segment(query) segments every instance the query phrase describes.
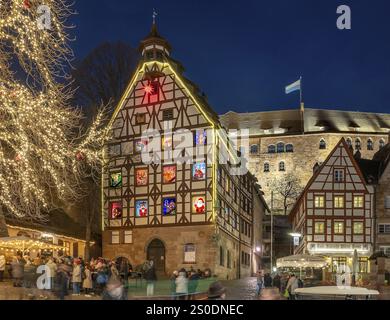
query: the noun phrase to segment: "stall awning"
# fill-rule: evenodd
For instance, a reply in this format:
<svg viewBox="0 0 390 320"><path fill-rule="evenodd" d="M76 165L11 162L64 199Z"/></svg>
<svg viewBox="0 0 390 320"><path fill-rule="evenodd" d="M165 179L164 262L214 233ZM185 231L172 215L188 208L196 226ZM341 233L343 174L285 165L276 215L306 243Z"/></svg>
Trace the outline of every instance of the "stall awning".
<svg viewBox="0 0 390 320"><path fill-rule="evenodd" d="M8 237L4 238L0 238L0 248L7 249L24 251L31 250L64 250L65 247L49 243L35 239L30 238L26 237Z"/></svg>
<svg viewBox="0 0 390 320"><path fill-rule="evenodd" d="M327 262L325 258L321 256L307 255L293 255L295 256L290 256L278 259L277 262L277 267L280 268L322 268L326 266Z"/></svg>

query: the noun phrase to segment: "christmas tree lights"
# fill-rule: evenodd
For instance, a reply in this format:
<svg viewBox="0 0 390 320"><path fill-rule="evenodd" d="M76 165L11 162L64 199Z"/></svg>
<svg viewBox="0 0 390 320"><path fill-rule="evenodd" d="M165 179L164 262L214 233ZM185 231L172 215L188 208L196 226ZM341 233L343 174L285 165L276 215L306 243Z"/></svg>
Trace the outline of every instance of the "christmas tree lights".
<svg viewBox="0 0 390 320"><path fill-rule="evenodd" d="M26 217L34 219L44 219L44 214L57 200L72 201L80 197L80 185L83 178L91 175L100 164L102 147L107 137L107 131L102 126L105 119L104 111L100 112L88 130L83 130L81 124L83 115L80 110L67 105L72 93L64 83L67 78L65 68L72 57L72 52L68 45L69 37L67 33L66 19L72 12L66 1L60 0L31 1L23 0L0 0L0 203L10 213L18 217ZM50 29L43 28L37 23L42 15L37 8L45 4L50 10Z"/></svg>

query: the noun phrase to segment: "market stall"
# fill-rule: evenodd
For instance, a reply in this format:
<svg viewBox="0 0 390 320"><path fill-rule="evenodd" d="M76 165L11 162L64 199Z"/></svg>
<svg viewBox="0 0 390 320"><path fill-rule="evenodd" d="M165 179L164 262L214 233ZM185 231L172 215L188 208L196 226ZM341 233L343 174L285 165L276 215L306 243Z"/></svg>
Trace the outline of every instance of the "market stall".
<svg viewBox="0 0 390 320"><path fill-rule="evenodd" d="M64 252L66 248L62 246L57 245L40 240L34 239L27 237L8 237L4 238L0 238L0 253L6 256L14 255L20 252L22 255L39 254L46 253L54 255L61 251Z"/></svg>
<svg viewBox="0 0 390 320"><path fill-rule="evenodd" d="M322 271L326 266L327 268L328 263L325 257L320 256L308 255L295 255L286 257L277 260L277 269L284 271L295 271L299 270L299 275L302 280L303 276L304 276L303 271L305 271L305 276L307 275L306 271L309 269L311 273L309 277L314 277L315 270Z"/></svg>

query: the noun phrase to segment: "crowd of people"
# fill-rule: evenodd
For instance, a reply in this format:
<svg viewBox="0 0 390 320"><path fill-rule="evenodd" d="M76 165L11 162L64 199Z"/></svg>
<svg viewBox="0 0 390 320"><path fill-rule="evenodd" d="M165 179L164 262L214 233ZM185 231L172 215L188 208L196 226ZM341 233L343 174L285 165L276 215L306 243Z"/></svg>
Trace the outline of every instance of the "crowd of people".
<svg viewBox="0 0 390 320"><path fill-rule="evenodd" d="M295 300L295 290L304 286L304 282L300 279L293 273L287 274L289 273L280 274L278 273L272 277L270 273L265 273L262 271L258 271L257 276L257 284L256 293L259 297L261 294L263 289L270 288L277 288L280 294L286 298L290 300Z"/></svg>
<svg viewBox="0 0 390 320"><path fill-rule="evenodd" d="M126 260L116 261L108 261L102 258L92 259L88 262L84 261L81 257L77 258L66 257L58 258L39 256L32 260L29 256L16 255L8 264L4 256L0 256L0 281L4 280L4 273L8 270L9 275L13 282L14 287L34 288L37 284L37 280L40 275L36 273L39 266L46 266L49 273L48 282L45 286L46 289L50 290L54 293L61 299L70 294L77 296L83 294L87 297L94 295L100 295L106 299L125 299L127 296L125 286L127 284L129 273L132 272L132 267Z"/></svg>
<svg viewBox="0 0 390 320"><path fill-rule="evenodd" d="M105 300L126 300L128 296L127 292L129 277L135 274L146 281L146 293L148 297L154 296L157 277L154 260L147 261L134 272L131 264L125 259L108 261L102 258L92 259L88 262L81 258L62 257L58 258L39 256L34 259L18 254L7 262L4 256L0 255L0 281L3 281L4 273L8 271L14 287L36 288L38 279L37 268L43 266L49 275L45 288L53 292L59 299L64 300L67 295L79 296L83 294L85 297L100 296ZM171 298L181 300L193 299L198 292L199 279L211 278L211 270L194 270L192 266L188 271L183 268L178 271L174 271L170 279ZM223 287L218 283L213 283L209 289L209 299L216 299L223 298L225 293Z"/></svg>
<svg viewBox="0 0 390 320"><path fill-rule="evenodd" d="M170 279L171 283L171 294L173 299L182 300L189 300L194 299L195 295L199 292L197 290L198 288L199 280L202 279L211 277L211 270L207 268L204 272L200 270L194 270L192 266L188 271L183 268L178 271L173 272Z"/></svg>

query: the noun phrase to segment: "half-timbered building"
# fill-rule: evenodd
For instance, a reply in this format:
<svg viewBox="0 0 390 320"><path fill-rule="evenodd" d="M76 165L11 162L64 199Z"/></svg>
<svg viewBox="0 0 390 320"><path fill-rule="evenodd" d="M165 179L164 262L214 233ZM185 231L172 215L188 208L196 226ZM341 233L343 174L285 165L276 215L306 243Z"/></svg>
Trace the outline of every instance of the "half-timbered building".
<svg viewBox="0 0 390 320"><path fill-rule="evenodd" d="M294 233L302 234L301 242L294 249L296 254L305 253L326 256L330 266L328 270L329 274L336 272L338 267L345 266L352 267L352 259L356 250L359 261L359 272L367 275L369 266L368 259L373 252L374 234L374 188L366 179L354 157L351 149L343 138L328 156L322 166L315 168L315 172L293 209L290 215L292 221Z"/></svg>
<svg viewBox="0 0 390 320"><path fill-rule="evenodd" d="M141 44L141 60L109 124L112 136L105 151L107 163L103 171L102 205L103 215L103 253L106 258L127 257L134 266L149 260L154 260L157 270L166 274L183 267L192 267L196 269L209 269L220 277L232 279L252 274L253 245L262 239L253 239L253 215L262 213L254 212L253 199L260 196L255 190L256 179L250 174L232 175L230 169L238 153L232 149L223 133L218 118L196 86L183 76L183 67L170 57L172 47L159 34L154 23L151 33ZM161 147L150 162L145 161L144 153L152 145ZM160 138L144 136L151 132L158 133ZM177 152L180 144L185 146Z"/></svg>

